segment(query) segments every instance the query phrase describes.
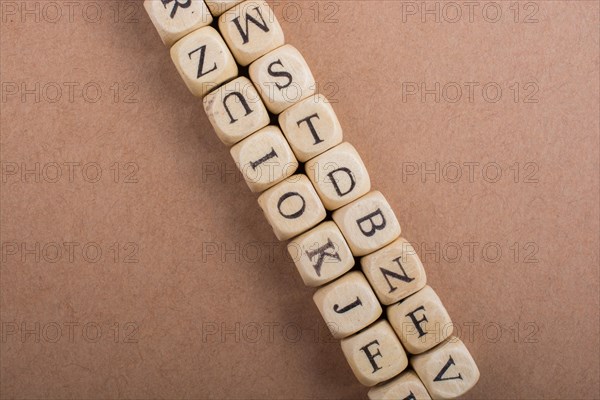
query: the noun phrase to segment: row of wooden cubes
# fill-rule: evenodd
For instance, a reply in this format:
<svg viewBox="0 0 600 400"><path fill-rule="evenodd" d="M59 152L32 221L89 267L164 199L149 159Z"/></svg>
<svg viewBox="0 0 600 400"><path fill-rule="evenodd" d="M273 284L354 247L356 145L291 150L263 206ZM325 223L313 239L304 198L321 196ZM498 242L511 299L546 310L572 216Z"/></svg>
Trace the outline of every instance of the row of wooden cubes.
<svg viewBox="0 0 600 400"><path fill-rule="evenodd" d="M305 284L318 289L313 298L333 336L340 339L343 352L359 382L372 387L368 397L375 399L455 398L469 390L478 380L479 372L467 349L459 339L451 336L452 322L440 299L427 284L424 268L412 246L400 236L400 224L386 199L380 192L372 190L368 172L359 154L351 144L344 142L342 128L331 105L324 96L315 93L316 83L306 62L298 50L285 43L282 29L268 4L263 1L144 0L146 9L165 44L171 47L171 56L185 83L193 94L203 98L204 109L220 140L231 148L231 153L250 189L260 193L258 202L278 239L289 240L288 249ZM239 66L248 66L249 77L238 76ZM270 125L273 116L277 116L279 125ZM216 17L219 31L210 26ZM355 268L355 257L360 257L360 268ZM332 220L324 221L331 210ZM409 363L414 371L406 370Z"/></svg>

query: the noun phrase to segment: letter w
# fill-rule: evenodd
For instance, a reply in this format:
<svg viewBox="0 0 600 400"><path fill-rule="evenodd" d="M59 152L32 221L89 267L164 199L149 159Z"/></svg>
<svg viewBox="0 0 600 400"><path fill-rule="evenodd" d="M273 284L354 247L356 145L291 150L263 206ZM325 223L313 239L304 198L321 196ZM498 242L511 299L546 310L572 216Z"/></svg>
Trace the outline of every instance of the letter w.
<svg viewBox="0 0 600 400"><path fill-rule="evenodd" d="M263 17L259 8L255 7L254 9L257 13L259 18L262 22L262 24L256 19L252 16L247 13L245 15L245 32L242 27L239 20L240 17L236 17L233 21L237 28L243 40L243 44L249 43L249 22L251 22L263 31L268 33L269 29Z"/></svg>

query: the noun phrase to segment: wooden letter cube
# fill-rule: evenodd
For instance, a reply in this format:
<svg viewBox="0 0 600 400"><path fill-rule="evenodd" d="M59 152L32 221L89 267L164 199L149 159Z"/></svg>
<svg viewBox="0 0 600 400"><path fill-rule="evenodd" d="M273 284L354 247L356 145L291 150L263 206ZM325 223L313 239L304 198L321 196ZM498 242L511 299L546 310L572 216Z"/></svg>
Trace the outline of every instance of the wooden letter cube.
<svg viewBox="0 0 600 400"><path fill-rule="evenodd" d="M262 193L258 198L258 202L273 230L276 236L280 240L286 240L302 233L313 227L323 220L326 216L326 212L323 205L309 180L305 175L298 174L289 178Z"/></svg>
<svg viewBox="0 0 600 400"><path fill-rule="evenodd" d="M385 305L389 305L397 302L407 297L423 288L426 284L426 275L423 265L411 244L403 238L399 238L384 248L362 258L361 261L362 270L372 286L381 303Z"/></svg>
<svg viewBox="0 0 600 400"><path fill-rule="evenodd" d="M338 119L329 101L323 95L320 94L310 97L287 109L279 115L279 123L284 134L288 140L296 156L301 162L305 162L314 157L341 143L343 138L342 128Z"/></svg>
<svg viewBox="0 0 600 400"><path fill-rule="evenodd" d="M442 344L418 356L414 356L411 360L411 364L430 394L433 399L453 399L463 395L473 388L479 379L480 374L476 364L471 355L463 343L457 337L452 337Z"/></svg>
<svg viewBox="0 0 600 400"><path fill-rule="evenodd" d="M284 44L284 33L275 15L272 10L266 2L261 0L249 0L235 6L220 16L218 23L219 29L229 47L238 63L243 66L249 65L253 61Z"/></svg>
<svg viewBox="0 0 600 400"><path fill-rule="evenodd" d="M190 91L196 96L202 97L223 83L237 76L238 70L237 64L227 46L217 31L211 27L205 27L197 30L180 39L171 49L171 56L176 67Z"/></svg>
<svg viewBox="0 0 600 400"><path fill-rule="evenodd" d="M366 279L361 272L356 271L348 273L337 280L317 290L312 297L334 338L340 339L355 333L371 324L378 319L382 312L381 306Z"/></svg>
<svg viewBox="0 0 600 400"><path fill-rule="evenodd" d="M334 212L332 217L344 235L352 251L355 256L362 256L373 252L388 244L397 238L401 234L401 229L397 219L389 204L383 195L378 191L374 191L339 209Z"/></svg>
<svg viewBox="0 0 600 400"><path fill-rule="evenodd" d="M229 82L206 96L203 101L204 109L217 135L224 144L233 145L258 130L267 126L270 121L269 115L256 90L250 80L243 76Z"/></svg>
<svg viewBox="0 0 600 400"><path fill-rule="evenodd" d="M446 310L438 296L429 286L425 286L423 289L395 305L388 307L387 314L389 320L405 348L412 354L418 354L430 349L443 341L451 335L453 330L452 322Z"/></svg>
<svg viewBox="0 0 600 400"><path fill-rule="evenodd" d="M313 229L293 239L287 246L289 252L306 286L313 287L320 286L340 276L349 270L354 266L354 258L341 232L335 223L330 220L319 225Z"/></svg>
<svg viewBox="0 0 600 400"><path fill-rule="evenodd" d="M360 156L354 147L349 143L345 142L308 161L305 166L306 173L315 187L325 206L329 210L335 210L353 201L369 192L371 185L369 175L365 166Z"/></svg>
<svg viewBox="0 0 600 400"><path fill-rule="evenodd" d="M293 174L298 167L298 163L294 156L292 151L280 130L275 126L267 126L238 143L231 148L230 152L245 180L252 192L260 192L272 186Z"/></svg>
<svg viewBox="0 0 600 400"><path fill-rule="evenodd" d="M237 4L241 3L244 0L205 0L205 2L213 16L218 17L223 13Z"/></svg>
<svg viewBox="0 0 600 400"><path fill-rule="evenodd" d="M401 375L386 383L372 388L368 393L369 400L396 400L400 399L409 400L431 400L431 399L424 385L414 371L409 370L402 373Z"/></svg>
<svg viewBox="0 0 600 400"><path fill-rule="evenodd" d="M178 40L194 30L209 25L213 20L212 16L204 2L201 0L192 0L167 2L159 0L144 0L144 6L151 20L159 34L164 44L170 47Z"/></svg>
<svg viewBox="0 0 600 400"><path fill-rule="evenodd" d="M386 320L381 320L361 332L342 340L341 345L343 352L355 375L361 384L367 386L371 386L392 378L402 372L408 365L408 358L401 344L393 330Z"/></svg>
<svg viewBox="0 0 600 400"><path fill-rule="evenodd" d="M260 94L268 109L274 114L278 114L298 102L314 94L316 85L315 81L309 67L300 52L291 45L285 45L270 52L252 63L249 68L249 74L252 81L258 88Z"/></svg>

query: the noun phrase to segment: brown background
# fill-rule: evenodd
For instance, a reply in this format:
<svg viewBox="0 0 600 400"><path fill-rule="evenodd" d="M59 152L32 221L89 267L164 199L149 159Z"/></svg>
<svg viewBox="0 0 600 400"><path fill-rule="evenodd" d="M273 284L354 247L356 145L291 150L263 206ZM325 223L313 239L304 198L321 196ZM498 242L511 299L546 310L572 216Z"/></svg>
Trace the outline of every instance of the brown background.
<svg viewBox="0 0 600 400"><path fill-rule="evenodd" d="M356 382L336 342L331 339L282 244L278 244L225 149L213 133L197 99L187 92L139 1L15 2L2 0L1 47L2 102L1 313L2 328L0 398L140 398L288 399L362 398L367 391ZM273 3L289 41L303 52L319 82L321 91L333 100L347 139L360 149L375 187L384 192L399 214L405 237L414 243L427 268L429 282L440 295L481 370L481 381L467 398L599 398L599 70L599 6L597 1L468 2L453 2L334 1ZM421 98L421 83L429 90L440 84L439 102L432 93ZM438 16L423 13L423 7L440 10ZM417 87L420 94L408 95L405 90Z"/></svg>

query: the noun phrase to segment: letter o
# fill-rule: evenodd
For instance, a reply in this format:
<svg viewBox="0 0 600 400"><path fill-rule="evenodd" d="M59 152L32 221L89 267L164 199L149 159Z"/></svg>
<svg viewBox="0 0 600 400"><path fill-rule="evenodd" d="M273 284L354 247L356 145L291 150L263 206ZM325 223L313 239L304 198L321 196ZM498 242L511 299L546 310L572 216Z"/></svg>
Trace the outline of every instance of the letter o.
<svg viewBox="0 0 600 400"><path fill-rule="evenodd" d="M502 335L502 328L498 323L492 322L488 322L490 323L486 323L483 327L483 332L485 339L486 339L493 343L497 343L500 339ZM490 337L488 334L488 331L491 326L495 329L496 333L494 337Z"/></svg>
<svg viewBox="0 0 600 400"><path fill-rule="evenodd" d="M254 169L250 163L244 165L240 168L242 175L247 182L259 182L262 176L262 168L258 168Z"/></svg>
<svg viewBox="0 0 600 400"><path fill-rule="evenodd" d="M95 162L91 162L93 163L88 163L83 166L82 172L84 180L89 183L94 183L98 182L101 178L102 174L102 170L99 164ZM90 177L90 175L88 172L89 167L95 169L96 173Z"/></svg>
<svg viewBox="0 0 600 400"><path fill-rule="evenodd" d="M42 169L42 175L45 181L49 183L57 183L60 179L62 175L62 170L59 164L55 162L51 162L44 165ZM48 169L52 167L56 170L55 171L54 177L50 177L48 173Z"/></svg>
<svg viewBox="0 0 600 400"><path fill-rule="evenodd" d="M84 245L82 249L82 255L86 262L94 263L99 262L102 256L102 249L99 244L93 242L89 242ZM94 257L91 257L89 253L89 248L92 247L96 250L95 251Z"/></svg>
<svg viewBox="0 0 600 400"><path fill-rule="evenodd" d="M280 215L287 219L295 219L300 217L304 214L306 207L306 203L302 195L296 192L288 192L281 196L278 202L277 207ZM282 209L283 203L287 200L294 197L298 197L302 200L302 205L298 211L291 213L284 213Z"/></svg>
<svg viewBox="0 0 600 400"><path fill-rule="evenodd" d="M501 259L502 255L502 251L501 247L498 243L492 242L487 242L482 248L482 254L485 261L488 262L492 263L496 263ZM490 247L496 248L495 253L496 253L494 258L493 256L493 258L489 256L488 251Z"/></svg>
<svg viewBox="0 0 600 400"><path fill-rule="evenodd" d="M442 87L442 96L446 102L452 103L456 103L461 100L462 96L462 89L460 85L458 83L454 82L449 82ZM450 88L454 88L456 93L454 97L452 97L448 96L448 89Z"/></svg>
<svg viewBox="0 0 600 400"><path fill-rule="evenodd" d="M252 263L256 263L260 260L261 256L261 249L259 245L255 242L252 242L245 244L242 249L242 258L247 262ZM256 251L249 253L249 248L250 250L254 249ZM254 257L252 257L253 252L254 253Z"/></svg>
<svg viewBox="0 0 600 400"><path fill-rule="evenodd" d="M51 2L46 4L42 7L42 13L43 19L47 22L52 23L56 23L61 19L62 15L62 11L58 4L55 2ZM53 18L49 15L48 11L49 7L54 9Z"/></svg>
<svg viewBox="0 0 600 400"><path fill-rule="evenodd" d="M496 23L497 22L501 19L502 15L502 10L501 6L497 3L493 2L489 3L487 3L483 6L482 13L483 17L486 22ZM495 18L491 18L488 14L488 8L492 6L495 10L495 14L496 12Z"/></svg>
<svg viewBox="0 0 600 400"><path fill-rule="evenodd" d="M280 90L282 96L286 101L291 103L299 101L303 96L302 89L299 84L294 81L292 81L289 85L282 90Z"/></svg>
<svg viewBox="0 0 600 400"><path fill-rule="evenodd" d="M496 103L501 100L502 96L502 89L498 83L494 82L490 82L483 86L482 90L482 94L484 98L485 101L489 103ZM490 87L491 88L495 89L495 97L491 97L489 93L489 92Z"/></svg>
<svg viewBox="0 0 600 400"><path fill-rule="evenodd" d="M43 85L42 90L42 95L45 101L49 103L56 103L61 100L62 94L62 89L60 85L58 83L54 82L50 82ZM55 93L54 97L50 97L48 94L48 90L49 88L53 88L55 89Z"/></svg>
<svg viewBox="0 0 600 400"><path fill-rule="evenodd" d="M460 6L455 2L447 2L449 3L444 3L442 7L442 15L445 21L449 23L455 23L459 21L461 19L462 15L462 10ZM449 17L447 10L451 7L455 9L455 13L454 11L455 17L453 18Z"/></svg>
<svg viewBox="0 0 600 400"><path fill-rule="evenodd" d="M293 323L288 323L283 327L283 331L284 339L293 343L296 343L301 340L302 334L302 330L297 326ZM295 336L291 337L287 334L290 328L294 329L296 334Z"/></svg>
<svg viewBox="0 0 600 400"><path fill-rule="evenodd" d="M94 82L88 82L83 86L82 93L83 96L85 101L91 103L95 103L99 101L102 96L102 90L99 84ZM95 97L90 96L89 94L89 90L90 88L94 88L95 92Z"/></svg>
<svg viewBox="0 0 600 400"><path fill-rule="evenodd" d="M462 170L459 164L455 162L450 162L446 164L445 164L443 168L442 169L442 175L447 182L452 183L456 183L461 179L462 175ZM448 170L453 167L456 171L454 177L449 177Z"/></svg>
<svg viewBox="0 0 600 400"><path fill-rule="evenodd" d="M82 332L83 338L90 342L91 342L95 343L99 341L102 335L102 331L101 327L97 324L93 322L89 322L84 325ZM95 335L94 337L90 337L88 331L90 327L94 328L95 330Z"/></svg>
<svg viewBox="0 0 600 400"><path fill-rule="evenodd" d="M59 341L62 335L62 330L59 324L55 322L49 322L51 323L45 324L42 328L42 336L46 342L55 343ZM48 333L48 328L54 328L55 332L55 336L49 336Z"/></svg>
<svg viewBox="0 0 600 400"><path fill-rule="evenodd" d="M501 179L502 175L502 169L500 165L498 163L494 162L490 162L485 165L482 171L483 173L482 175L485 181L489 183L495 183L499 181ZM493 176L489 176L488 171L491 168L495 169L495 175Z"/></svg>
<svg viewBox="0 0 600 400"><path fill-rule="evenodd" d="M60 326L60 325L55 322L49 322L42 327L42 336L46 342L55 343L59 341L62 335L62 330ZM55 334L54 336L49 336L48 333L48 328L54 328Z"/></svg>
<svg viewBox="0 0 600 400"><path fill-rule="evenodd" d="M42 256L44 260L45 261L49 263L55 263L59 261L62 257L62 247L58 244L54 242L49 242L44 245L42 249ZM48 253L50 248L55 248L54 255Z"/></svg>
<svg viewBox="0 0 600 400"><path fill-rule="evenodd" d="M458 243L454 242L450 242L445 244L443 248L443 252L442 252L444 260L450 263L454 263L459 262L462 257L462 251L461 247ZM447 256L448 254L447 250L451 247L456 248L454 257L451 258Z"/></svg>
<svg viewBox="0 0 600 400"><path fill-rule="evenodd" d="M260 325L254 322L250 322L250 323L244 325L242 329L242 336L245 341L251 343L257 343L259 340L261 336L262 329L261 329ZM254 330L254 334L252 337L249 333L249 332L253 332Z"/></svg>
<svg viewBox="0 0 600 400"><path fill-rule="evenodd" d="M297 23L300 19L302 16L302 10L300 6L296 3L292 2L288 2L290 3L285 3L282 10L283 17L285 21L293 23ZM295 9L294 10L295 14L291 18L288 11L290 7Z"/></svg>
<svg viewBox="0 0 600 400"><path fill-rule="evenodd" d="M96 3L94 2L90 2L85 5L82 10L82 15L85 21L89 23L95 23L99 22L102 16L102 10L100 6ZM90 16L90 14L88 10L90 8L94 8L94 11L95 15Z"/></svg>

